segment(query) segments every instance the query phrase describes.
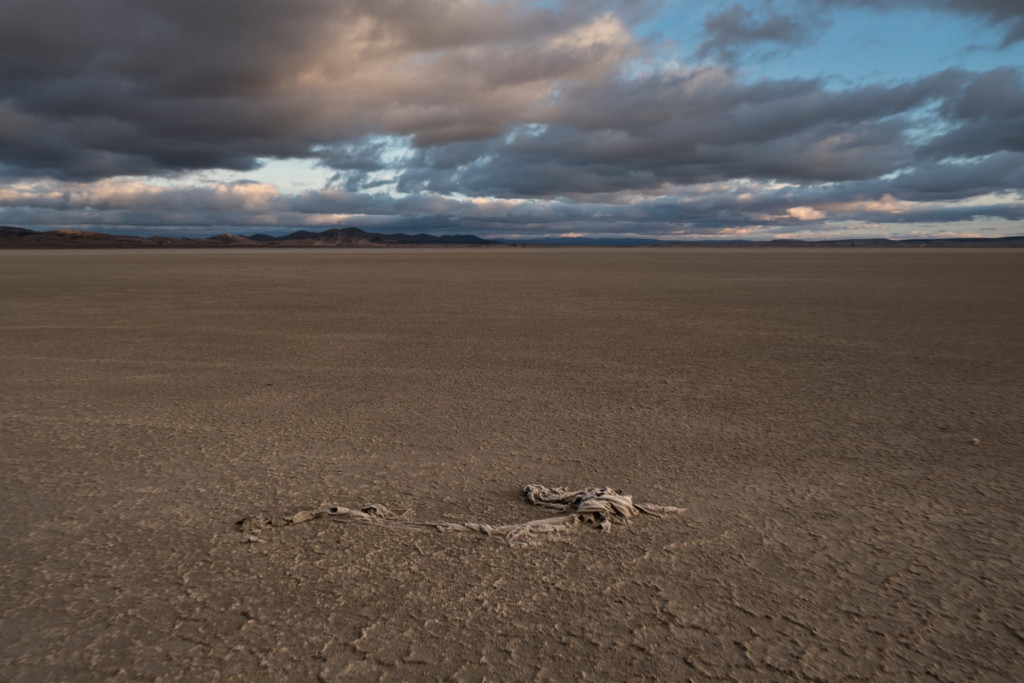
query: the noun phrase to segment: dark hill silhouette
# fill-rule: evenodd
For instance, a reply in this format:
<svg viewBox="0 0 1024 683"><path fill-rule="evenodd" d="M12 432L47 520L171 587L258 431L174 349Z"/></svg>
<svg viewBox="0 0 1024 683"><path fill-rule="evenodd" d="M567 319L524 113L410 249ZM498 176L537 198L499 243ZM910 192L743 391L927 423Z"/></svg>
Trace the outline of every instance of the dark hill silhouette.
<svg viewBox="0 0 1024 683"><path fill-rule="evenodd" d="M340 229L335 228L317 232L301 230L279 237L262 234L243 236L227 233L211 237L199 238L168 237L164 236L143 237L76 230L35 231L23 228L0 226L0 248L150 248L171 247L184 248L207 247L377 247L433 245L486 245L500 243L470 235L448 235L438 236L423 234L418 235L370 233L354 227Z"/></svg>
<svg viewBox="0 0 1024 683"><path fill-rule="evenodd" d="M334 228L315 233L305 230L301 230L276 238L264 235L252 235L249 239L267 243L276 243L282 246L316 246L327 245L350 246L371 246L449 244L478 245L499 243L492 240L486 240L473 235L447 235L437 236L425 234L409 235L402 233L389 234L371 233L355 227L342 228Z"/></svg>

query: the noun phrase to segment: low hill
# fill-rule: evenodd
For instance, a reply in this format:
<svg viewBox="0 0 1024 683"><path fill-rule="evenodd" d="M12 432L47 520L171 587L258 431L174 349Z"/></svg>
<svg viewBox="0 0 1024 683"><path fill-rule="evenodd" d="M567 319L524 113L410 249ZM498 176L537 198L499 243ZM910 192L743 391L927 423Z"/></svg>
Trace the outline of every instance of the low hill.
<svg viewBox="0 0 1024 683"><path fill-rule="evenodd" d="M499 243L470 235L448 235L438 236L423 234L418 235L370 233L357 228L332 229L316 232L302 230L278 237L262 234L255 234L248 237L227 233L211 237L197 238L168 237L164 236L143 237L66 229L38 231L15 227L0 227L0 248L156 248L277 247L374 247L440 245L486 245Z"/></svg>
<svg viewBox="0 0 1024 683"><path fill-rule="evenodd" d="M249 239L267 244L274 244L278 246L391 246L442 245L475 245L498 244L496 241L483 239L473 235L446 235L438 236L426 234L409 235L402 233L386 234L369 232L353 227L340 229L335 228L316 233L305 230L301 230L279 237L273 237L262 234L250 235Z"/></svg>

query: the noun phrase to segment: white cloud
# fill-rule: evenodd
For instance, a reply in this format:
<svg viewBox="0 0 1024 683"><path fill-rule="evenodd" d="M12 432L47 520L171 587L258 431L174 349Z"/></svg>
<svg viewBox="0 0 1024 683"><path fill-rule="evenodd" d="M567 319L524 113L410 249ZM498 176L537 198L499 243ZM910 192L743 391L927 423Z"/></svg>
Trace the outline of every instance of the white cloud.
<svg viewBox="0 0 1024 683"><path fill-rule="evenodd" d="M826 217L826 213L807 206L800 206L789 208L787 212L789 215L802 221L812 221L824 219Z"/></svg>

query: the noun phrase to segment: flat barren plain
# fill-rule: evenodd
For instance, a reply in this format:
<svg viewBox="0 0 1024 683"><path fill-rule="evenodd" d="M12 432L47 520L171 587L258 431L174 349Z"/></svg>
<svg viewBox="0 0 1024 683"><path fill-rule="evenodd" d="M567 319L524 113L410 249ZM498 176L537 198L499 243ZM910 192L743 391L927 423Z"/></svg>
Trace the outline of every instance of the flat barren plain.
<svg viewBox="0 0 1024 683"><path fill-rule="evenodd" d="M1021 680L1024 660L1024 250L952 249L490 249L0 252L0 512L0 680L79 680L716 680ZM586 527L517 547L498 537L316 519L300 524L279 523L297 511L382 504L412 520L508 524L551 515L524 502L519 491L530 482L573 489L608 486L642 501L684 507L684 514L637 518L606 533ZM261 514L279 524L241 532L236 521Z"/></svg>

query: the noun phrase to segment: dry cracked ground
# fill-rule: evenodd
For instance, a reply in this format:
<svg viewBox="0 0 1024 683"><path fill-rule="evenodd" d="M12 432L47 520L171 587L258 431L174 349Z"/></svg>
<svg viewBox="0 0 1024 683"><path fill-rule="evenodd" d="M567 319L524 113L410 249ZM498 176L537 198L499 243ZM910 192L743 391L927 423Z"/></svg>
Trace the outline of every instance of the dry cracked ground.
<svg viewBox="0 0 1024 683"><path fill-rule="evenodd" d="M80 680L792 680L1021 680L1024 662L1024 250L493 249L0 252L0 512L0 680ZM484 536L333 523L326 518L244 534L235 523L253 514L277 518L330 503L353 508L378 502L418 520L512 523L547 515L518 496L528 482L569 487L610 486L643 501L686 507L679 517L643 517L605 533L585 528L523 548Z"/></svg>

